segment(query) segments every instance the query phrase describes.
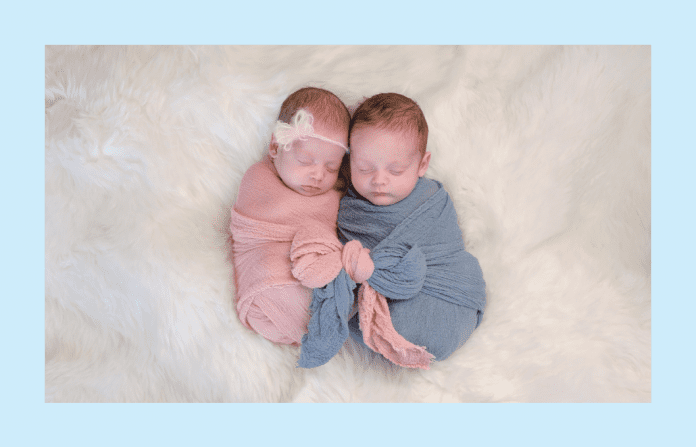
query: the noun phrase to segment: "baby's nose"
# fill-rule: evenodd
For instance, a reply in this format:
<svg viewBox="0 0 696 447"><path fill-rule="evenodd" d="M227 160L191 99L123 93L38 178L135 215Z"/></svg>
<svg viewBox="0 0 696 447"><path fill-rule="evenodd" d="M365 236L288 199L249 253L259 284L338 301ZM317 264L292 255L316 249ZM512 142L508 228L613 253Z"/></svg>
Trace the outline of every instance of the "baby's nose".
<svg viewBox="0 0 696 447"><path fill-rule="evenodd" d="M316 166L316 165L311 169L310 174L310 178L314 179L318 181L322 180L324 175L324 172L321 166Z"/></svg>
<svg viewBox="0 0 696 447"><path fill-rule="evenodd" d="M373 184L378 185L382 185L386 184L387 180L387 178L386 174L380 171L377 171L373 177L372 182Z"/></svg>

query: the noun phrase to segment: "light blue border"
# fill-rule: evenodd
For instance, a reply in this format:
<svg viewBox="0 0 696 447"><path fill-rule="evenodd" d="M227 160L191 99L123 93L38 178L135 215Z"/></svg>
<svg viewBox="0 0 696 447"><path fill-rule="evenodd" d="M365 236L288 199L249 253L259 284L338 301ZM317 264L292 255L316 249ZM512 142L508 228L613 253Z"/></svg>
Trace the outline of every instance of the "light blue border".
<svg viewBox="0 0 696 447"><path fill-rule="evenodd" d="M688 427L693 420L693 324L686 317L694 315L693 288L685 282L694 276L693 195L694 183L693 105L694 101L693 58L693 13L673 1L646 3L634 2L584 1L566 7L557 2L389 2L347 2L344 7L328 6L330 2L263 2L254 6L202 1L180 4L124 1L105 6L85 1L3 5L5 21L2 33L4 95L2 119L6 141L2 180L5 216L2 271L9 288L5 288L2 334L4 352L3 387L4 438L27 445L150 444L200 445L268 442L337 445L364 443L439 445L488 445L530 443L545 445L684 445L695 438ZM43 115L40 108L43 82L44 45L89 43L322 44L652 44L653 84L652 146L653 226L653 404L628 405L241 405L68 405L43 403L43 270L44 264Z"/></svg>

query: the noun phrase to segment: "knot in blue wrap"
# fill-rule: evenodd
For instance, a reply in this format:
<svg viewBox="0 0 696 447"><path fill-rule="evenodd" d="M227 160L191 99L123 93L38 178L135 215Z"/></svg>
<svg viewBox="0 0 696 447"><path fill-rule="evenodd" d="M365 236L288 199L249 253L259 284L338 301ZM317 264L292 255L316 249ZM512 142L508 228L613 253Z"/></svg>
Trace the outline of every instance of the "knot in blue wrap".
<svg viewBox="0 0 696 447"><path fill-rule="evenodd" d="M427 267L425 254L416 246L410 247L405 244L399 244L389 245L376 249L371 253L375 268L373 275L368 279L368 283L378 292L385 296L396 299L407 299L412 297L420 291L425 282Z"/></svg>

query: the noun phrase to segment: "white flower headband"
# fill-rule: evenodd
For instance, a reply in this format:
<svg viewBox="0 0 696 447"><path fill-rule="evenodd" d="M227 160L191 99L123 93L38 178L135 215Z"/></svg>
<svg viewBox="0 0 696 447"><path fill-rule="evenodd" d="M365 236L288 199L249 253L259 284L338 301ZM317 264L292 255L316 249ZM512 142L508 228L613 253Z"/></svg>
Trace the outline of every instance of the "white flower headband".
<svg viewBox="0 0 696 447"><path fill-rule="evenodd" d="M283 150L289 150L292 143L295 139L305 140L309 137L316 138L340 146L348 153L349 149L343 144L318 134L314 133L313 124L313 115L304 109L299 109L293 117L290 125L281 121L277 121L276 125L273 132L276 140Z"/></svg>

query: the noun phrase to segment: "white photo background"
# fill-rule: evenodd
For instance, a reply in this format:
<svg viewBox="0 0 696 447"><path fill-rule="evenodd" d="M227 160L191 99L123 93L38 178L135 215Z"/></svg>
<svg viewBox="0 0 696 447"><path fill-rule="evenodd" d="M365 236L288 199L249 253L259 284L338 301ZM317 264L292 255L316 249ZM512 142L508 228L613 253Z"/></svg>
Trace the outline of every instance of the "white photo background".
<svg viewBox="0 0 696 447"><path fill-rule="evenodd" d="M46 402L253 402L647 402L651 401L650 104L650 47L601 46L597 47L514 46L510 47L353 47L46 47L45 274ZM295 368L299 348L274 345L240 325L233 306L234 290L227 225L243 172L264 155L280 105L290 92L309 84L333 90L349 107L378 92L399 92L419 102L429 123L432 160L427 176L442 181L455 203L468 250L479 259L486 280L488 305L481 325L458 352L426 371L394 368L349 343L327 365L309 370Z"/></svg>

